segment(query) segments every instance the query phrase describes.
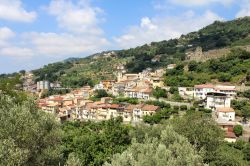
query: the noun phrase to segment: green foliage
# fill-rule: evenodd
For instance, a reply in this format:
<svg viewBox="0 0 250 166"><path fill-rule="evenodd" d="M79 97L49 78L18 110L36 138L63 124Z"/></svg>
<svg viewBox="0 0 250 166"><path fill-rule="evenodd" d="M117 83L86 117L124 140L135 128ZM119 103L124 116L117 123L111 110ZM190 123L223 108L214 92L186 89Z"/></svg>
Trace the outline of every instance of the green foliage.
<svg viewBox="0 0 250 166"><path fill-rule="evenodd" d="M157 98L158 100L160 97L165 98L167 97L167 91L164 89L159 88L161 87L156 87L153 91L153 96Z"/></svg>
<svg viewBox="0 0 250 166"><path fill-rule="evenodd" d="M249 143L244 147L243 151L244 157L245 160L250 161L250 143Z"/></svg>
<svg viewBox="0 0 250 166"><path fill-rule="evenodd" d="M170 108L171 106L171 105L163 101L159 101L157 100L153 101L152 99L152 101L150 100L145 102L146 104L158 106L162 108Z"/></svg>
<svg viewBox="0 0 250 166"><path fill-rule="evenodd" d="M194 47L199 46L200 46L205 50L206 50L223 47L230 45L237 41L247 37L250 31L249 29L250 25L250 19L249 17L245 17L243 18L226 22L222 22L216 21L212 24L202 29L197 32L190 33L185 36L184 35L182 40L183 40L188 43L193 45Z"/></svg>
<svg viewBox="0 0 250 166"><path fill-rule="evenodd" d="M104 165L109 166L109 165L116 166L139 165L137 166L147 165L151 166L158 165L174 166L181 165L193 166L194 165L202 165L202 158L194 148L188 141L186 138L180 135L174 131L171 127L167 126L161 131L160 138L152 137L147 137L140 143L135 140L133 141L131 146L126 150L123 153L115 154L110 163L110 165L107 161Z"/></svg>
<svg viewBox="0 0 250 166"><path fill-rule="evenodd" d="M212 80L216 79L221 82L233 82L238 83L243 80L247 80L250 70L249 65L250 67L250 52L238 48L236 49L232 49L230 53L224 57L216 59L212 59L205 62L201 62L199 63L192 61L188 63L189 71L182 71L175 69L171 70L166 73L165 82L168 86L181 86L190 87L196 84L202 84L207 82L211 82Z"/></svg>
<svg viewBox="0 0 250 166"><path fill-rule="evenodd" d="M132 104L139 104L139 102L137 98L115 98L113 99L113 103L119 104L118 103L124 102Z"/></svg>
<svg viewBox="0 0 250 166"><path fill-rule="evenodd" d="M41 111L37 109L36 104L30 99L26 100L21 103L15 104L15 100L11 97L5 95L1 95L0 98L0 161L1 165L58 165L62 160L60 145L61 141L62 132L60 128L60 124L56 121L54 117Z"/></svg>
<svg viewBox="0 0 250 166"><path fill-rule="evenodd" d="M119 119L112 119L107 121L95 123L96 122L69 122L64 124L63 127L65 134L63 138L64 157L72 161L72 156L68 156L74 152L74 158L79 158L82 165L102 165L105 161L109 161L111 156L116 153L120 153L125 150L128 145L130 144L131 140L129 136L129 127L122 124L122 120L118 118Z"/></svg>
<svg viewBox="0 0 250 166"><path fill-rule="evenodd" d="M99 90L95 90L94 93L94 97L99 99L103 97L108 97L109 95L106 91L106 90L101 89Z"/></svg>
<svg viewBox="0 0 250 166"><path fill-rule="evenodd" d="M199 64L195 61L191 61L188 65L188 70L191 71L197 71L198 65Z"/></svg>
<svg viewBox="0 0 250 166"><path fill-rule="evenodd" d="M101 80L108 79L115 79L114 71L115 71L117 64L126 64L127 72L137 73L149 67L155 69L160 67L164 67L169 64L174 63L178 64L184 60L185 60L185 53L191 49L195 49L197 46L201 46L205 51L218 48L225 47L246 45L249 44L249 37L247 37L250 32L249 17L226 22L216 22L196 32L193 32L186 35L182 35L179 39L172 39L167 41L155 42L134 48L124 50L114 51L113 55L109 57L104 56L105 52L95 54L85 58L80 58L68 61L50 64L40 69L33 71L37 77L37 80L42 80L46 78L52 82L56 80L62 82L64 87L77 87L82 86L82 84L78 85L79 80L84 82L90 85ZM183 74L183 70L176 69L178 70L172 70L168 72L174 74L175 76L165 80L168 86L178 86L179 82L183 85L193 85L199 83L203 83L210 80L212 75L195 76L195 79L190 79L190 75ZM201 64L192 62L189 66L190 71L195 72L202 71L203 69ZM225 69L231 65L230 63L225 63ZM231 69L233 70L238 70L238 66ZM84 77L84 81L79 79ZM94 80L88 82L86 80Z"/></svg>
<svg viewBox="0 0 250 166"><path fill-rule="evenodd" d="M0 95L7 95L11 97L14 103L20 103L25 100L27 99L27 95L23 92L20 91L20 87L22 83L20 79L20 75L17 74L10 78L0 78Z"/></svg>
<svg viewBox="0 0 250 166"><path fill-rule="evenodd" d="M250 164L246 161L244 161L244 157L243 153L239 150L229 146L225 144L223 144L217 149L216 153L215 158L210 164L212 166L243 166L248 165Z"/></svg>
<svg viewBox="0 0 250 166"><path fill-rule="evenodd" d="M243 131L243 127L240 125L235 125L233 129L234 132L236 136L238 136L242 135Z"/></svg>
<svg viewBox="0 0 250 166"><path fill-rule="evenodd" d="M185 105L181 105L180 107L180 111L181 109L182 111L187 110L187 106Z"/></svg>
<svg viewBox="0 0 250 166"><path fill-rule="evenodd" d="M74 65L70 62L56 62L58 63L49 64L40 69L34 70L32 71L37 78L36 81L47 80L51 82L53 82L57 80L60 75L59 76L60 71L63 71L72 67Z"/></svg>
<svg viewBox="0 0 250 166"><path fill-rule="evenodd" d="M169 118L170 118L170 116L174 114L178 114L179 109L164 108L154 114L152 115L147 115L143 117L143 122L153 125L151 124L157 124L161 122L161 120L165 120Z"/></svg>
<svg viewBox="0 0 250 166"><path fill-rule="evenodd" d="M169 92L172 94L178 93L178 87L170 87Z"/></svg>
<svg viewBox="0 0 250 166"><path fill-rule="evenodd" d="M41 98L50 97L48 96L57 95L61 95L69 93L71 91L68 89L51 89L51 90L44 92Z"/></svg>
<svg viewBox="0 0 250 166"><path fill-rule="evenodd" d="M210 109L203 108L199 108L199 111L206 113L212 113L212 110Z"/></svg>
<svg viewBox="0 0 250 166"><path fill-rule="evenodd" d="M249 99L250 99L250 90L245 91L243 92L243 96Z"/></svg>
<svg viewBox="0 0 250 166"><path fill-rule="evenodd" d="M203 150L205 150L204 159L205 162L209 162L213 160L215 156L215 152L220 144L221 140L223 140L223 133L222 131L210 117L205 116L204 117L202 113L196 112L195 113L187 114L185 116L173 119L170 123L171 124L172 124L176 132L187 137L190 143L194 145L197 149L198 151Z"/></svg>

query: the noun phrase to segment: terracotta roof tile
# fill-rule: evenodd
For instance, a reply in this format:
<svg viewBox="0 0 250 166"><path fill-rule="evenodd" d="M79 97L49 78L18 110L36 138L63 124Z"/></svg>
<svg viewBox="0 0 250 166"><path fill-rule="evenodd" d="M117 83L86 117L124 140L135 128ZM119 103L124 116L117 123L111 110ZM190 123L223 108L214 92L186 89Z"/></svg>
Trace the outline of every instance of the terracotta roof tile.
<svg viewBox="0 0 250 166"><path fill-rule="evenodd" d="M232 108L228 107L220 107L222 108L217 108L217 112L234 112L236 111Z"/></svg>

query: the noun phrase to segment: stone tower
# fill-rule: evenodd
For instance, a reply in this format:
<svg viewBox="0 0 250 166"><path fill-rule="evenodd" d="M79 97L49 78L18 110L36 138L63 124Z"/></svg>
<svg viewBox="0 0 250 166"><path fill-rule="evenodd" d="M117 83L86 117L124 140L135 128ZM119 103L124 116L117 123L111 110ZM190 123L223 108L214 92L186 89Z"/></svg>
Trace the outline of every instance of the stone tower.
<svg viewBox="0 0 250 166"><path fill-rule="evenodd" d="M117 77L117 81L120 82L122 80L124 72L125 73L126 72L124 66L120 64L121 65L118 65L116 69L117 69L116 75Z"/></svg>

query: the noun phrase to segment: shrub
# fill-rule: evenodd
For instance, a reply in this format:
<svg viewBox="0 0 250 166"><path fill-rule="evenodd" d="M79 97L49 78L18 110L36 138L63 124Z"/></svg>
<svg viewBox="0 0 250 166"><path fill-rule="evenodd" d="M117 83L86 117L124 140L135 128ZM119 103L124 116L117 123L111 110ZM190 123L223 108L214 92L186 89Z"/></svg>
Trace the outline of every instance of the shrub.
<svg viewBox="0 0 250 166"><path fill-rule="evenodd" d="M181 109L182 111L187 110L187 106L185 105L181 105L180 107L180 111Z"/></svg>
<svg viewBox="0 0 250 166"><path fill-rule="evenodd" d="M238 136L242 135L243 131L243 129L241 125L237 125L235 126L234 126L233 130L236 136Z"/></svg>

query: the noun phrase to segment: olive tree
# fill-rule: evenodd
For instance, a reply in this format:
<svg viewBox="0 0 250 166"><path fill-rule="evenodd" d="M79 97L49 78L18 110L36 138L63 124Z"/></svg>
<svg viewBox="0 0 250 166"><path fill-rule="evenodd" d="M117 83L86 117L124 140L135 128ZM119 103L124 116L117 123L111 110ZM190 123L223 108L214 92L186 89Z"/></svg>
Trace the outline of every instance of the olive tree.
<svg viewBox="0 0 250 166"><path fill-rule="evenodd" d="M47 114L37 109L36 105L31 99L27 99L27 100L20 103L14 103L13 101L14 99L10 97L5 95L1 95L0 98L0 163L4 165L58 165L61 159L60 140L62 132L61 133L60 125L53 116Z"/></svg>

